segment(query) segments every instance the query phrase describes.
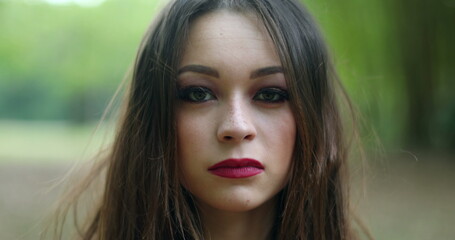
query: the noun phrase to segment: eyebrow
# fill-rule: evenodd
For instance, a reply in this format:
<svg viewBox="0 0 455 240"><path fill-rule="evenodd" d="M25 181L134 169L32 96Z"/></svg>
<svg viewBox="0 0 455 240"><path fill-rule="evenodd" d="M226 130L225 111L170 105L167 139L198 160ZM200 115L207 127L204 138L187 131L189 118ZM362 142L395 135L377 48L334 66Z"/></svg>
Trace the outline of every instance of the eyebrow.
<svg viewBox="0 0 455 240"><path fill-rule="evenodd" d="M252 72L250 76L251 79L257 78L261 77L278 73L283 73L283 68L280 66L269 66L271 67L266 67L258 69Z"/></svg>
<svg viewBox="0 0 455 240"><path fill-rule="evenodd" d="M207 66L199 65L186 65L178 70L178 75L179 75L185 72L193 72L203 74L214 77L219 78L219 73L217 70ZM250 79L258 78L261 77L278 73L283 73L283 68L280 66L269 66L271 67L266 67L258 69L252 72L250 76Z"/></svg>
<svg viewBox="0 0 455 240"><path fill-rule="evenodd" d="M178 70L178 75L179 75L185 72L192 72L199 73L219 78L219 74L218 71L212 68L206 66L200 65L186 65Z"/></svg>

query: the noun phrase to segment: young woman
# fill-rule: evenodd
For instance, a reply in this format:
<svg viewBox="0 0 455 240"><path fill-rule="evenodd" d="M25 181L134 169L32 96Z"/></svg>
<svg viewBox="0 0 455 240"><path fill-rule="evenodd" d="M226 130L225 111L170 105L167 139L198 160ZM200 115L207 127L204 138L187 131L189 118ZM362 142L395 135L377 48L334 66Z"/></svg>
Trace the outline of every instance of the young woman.
<svg viewBox="0 0 455 240"><path fill-rule="evenodd" d="M102 166L95 171L94 176L105 170L102 195L79 235L83 239L291 239L353 239L345 190L346 152L335 91L341 89L322 38L311 15L295 0L175 0L168 4L147 33L138 54L124 112L111 151Z"/></svg>

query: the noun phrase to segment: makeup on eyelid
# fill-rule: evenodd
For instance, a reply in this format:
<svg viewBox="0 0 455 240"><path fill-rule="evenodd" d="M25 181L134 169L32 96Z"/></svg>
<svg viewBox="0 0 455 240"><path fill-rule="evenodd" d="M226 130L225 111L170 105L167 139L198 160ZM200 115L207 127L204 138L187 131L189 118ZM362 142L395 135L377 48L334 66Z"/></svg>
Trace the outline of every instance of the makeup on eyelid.
<svg viewBox="0 0 455 240"><path fill-rule="evenodd" d="M192 86L185 87L178 89L178 98L181 100L194 103L200 103L218 99L216 95L208 88L202 86L198 86L190 85ZM289 100L289 95L286 90L278 87L265 87L260 89L253 95L252 100L271 104L275 104L283 102Z"/></svg>
<svg viewBox="0 0 455 240"><path fill-rule="evenodd" d="M245 86L238 86L234 84L230 84L229 80L220 79L217 70L212 68L206 67L211 70L206 70L204 66L196 65L195 72L190 70L192 65L188 67L184 67L179 71L180 75L178 79L178 97L182 100L190 100L190 102L198 102L190 99L189 95L194 95L194 93L212 95L212 97L204 98L199 99L214 100L221 96L229 95L232 90L239 88L247 88L247 94L254 100L270 100L275 101L280 99L282 101L290 99L287 90L286 82L280 71L281 67L270 67L262 68L251 73L251 76L256 77L246 81ZM210 74L205 74L207 72Z"/></svg>

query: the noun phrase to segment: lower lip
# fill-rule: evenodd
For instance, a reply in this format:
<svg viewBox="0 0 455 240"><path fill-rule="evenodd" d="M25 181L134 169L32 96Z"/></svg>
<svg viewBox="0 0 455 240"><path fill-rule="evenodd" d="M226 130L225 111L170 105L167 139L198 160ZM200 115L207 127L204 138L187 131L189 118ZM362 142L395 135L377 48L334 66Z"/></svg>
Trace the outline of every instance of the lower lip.
<svg viewBox="0 0 455 240"><path fill-rule="evenodd" d="M263 172L264 170L260 168L250 166L246 166L244 167L222 167L211 170L209 171L213 174L221 177L230 178L246 178L254 176Z"/></svg>

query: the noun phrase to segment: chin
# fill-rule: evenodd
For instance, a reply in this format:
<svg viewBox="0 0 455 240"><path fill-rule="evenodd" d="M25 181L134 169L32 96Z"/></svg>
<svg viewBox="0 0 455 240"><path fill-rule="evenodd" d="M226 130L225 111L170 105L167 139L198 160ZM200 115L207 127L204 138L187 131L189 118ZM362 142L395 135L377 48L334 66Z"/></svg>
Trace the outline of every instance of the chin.
<svg viewBox="0 0 455 240"><path fill-rule="evenodd" d="M216 204L216 208L223 211L230 212L246 212L255 209L261 205L261 204L253 202L249 199L229 199L228 201L224 202L221 203L223 204Z"/></svg>
<svg viewBox="0 0 455 240"><path fill-rule="evenodd" d="M198 199L198 203L197 205L203 208L207 208L220 211L227 212L237 213L246 212L261 208L263 206L270 207L270 204L274 203L275 197L269 198L265 198L254 193L236 192L238 193L231 193L226 196L220 196L219 198L205 199Z"/></svg>

